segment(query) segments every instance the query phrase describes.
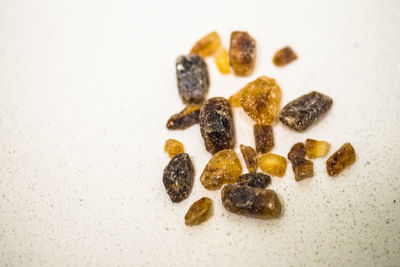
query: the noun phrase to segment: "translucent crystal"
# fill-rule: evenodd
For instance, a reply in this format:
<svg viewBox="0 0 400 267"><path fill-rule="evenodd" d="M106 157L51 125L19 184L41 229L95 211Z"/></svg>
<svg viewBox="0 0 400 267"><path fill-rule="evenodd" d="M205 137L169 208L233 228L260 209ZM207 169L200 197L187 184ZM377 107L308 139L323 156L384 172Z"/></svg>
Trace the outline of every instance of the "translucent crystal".
<svg viewBox="0 0 400 267"><path fill-rule="evenodd" d="M249 83L244 87L240 97L240 103L243 109L249 117L253 119L257 124L269 125L273 123L277 114L279 109L282 96L282 93L280 88L276 81L266 76L262 76L254 81Z"/></svg>
<svg viewBox="0 0 400 267"><path fill-rule="evenodd" d="M223 184L228 183L235 183L242 172L242 167L240 163L239 159L235 151L229 149L220 151L213 156L207 164L202 174L201 175L200 180L204 187L210 190L215 190L220 188Z"/></svg>
<svg viewBox="0 0 400 267"><path fill-rule="evenodd" d="M165 153L166 152L168 153L170 158L172 158L177 154L184 153L184 147L182 143L177 140L173 139L167 139L164 146Z"/></svg>
<svg viewBox="0 0 400 267"><path fill-rule="evenodd" d="M241 76L245 76L249 75L253 72L256 60L256 42L254 38L250 36L247 32L235 31L231 35L230 45L229 52L229 61L232 68L235 74Z"/></svg>
<svg viewBox="0 0 400 267"><path fill-rule="evenodd" d="M355 151L353 147L350 143L346 143L333 154L331 156L327 161L326 163L327 171L330 176L334 176L339 174L340 173L347 167L354 163L356 159L356 155Z"/></svg>
<svg viewBox="0 0 400 267"><path fill-rule="evenodd" d="M221 46L217 51L214 56L214 60L219 70L222 74L229 74L230 72L229 60L229 56L228 52L225 48Z"/></svg>
<svg viewBox="0 0 400 267"><path fill-rule="evenodd" d="M185 216L185 224L189 226L192 226L200 224L204 222L210 218L212 214L212 210L213 204L211 199L206 197L204 197L194 202L190 207Z"/></svg>
<svg viewBox="0 0 400 267"><path fill-rule="evenodd" d="M305 149L307 157L311 159L321 157L323 157L328 154L328 153L330 149L330 145L328 142L315 140L313 139L307 139L305 143Z"/></svg>
<svg viewBox="0 0 400 267"><path fill-rule="evenodd" d="M241 143L240 148L241 152L246 164L248 171L252 173L256 172L258 167L258 163L257 154L255 150L252 147L243 145Z"/></svg>
<svg viewBox="0 0 400 267"><path fill-rule="evenodd" d="M220 48L221 44L220 35L215 31L208 34L196 42L194 46L192 48L190 52L190 54L196 54L201 56L204 58L212 55Z"/></svg>
<svg viewBox="0 0 400 267"><path fill-rule="evenodd" d="M284 176L286 170L287 164L287 162L285 158L279 155L278 155L271 153L262 154L258 161L260 169L273 176L277 176L281 177Z"/></svg>
<svg viewBox="0 0 400 267"><path fill-rule="evenodd" d="M296 54L291 47L287 46L281 49L276 52L273 59L273 63L277 66L281 67L286 65L295 60L298 58Z"/></svg>
<svg viewBox="0 0 400 267"><path fill-rule="evenodd" d="M271 179L269 175L262 173L246 173L248 174L243 174L238 178L237 183L238 184L243 185L247 185L251 187L264 188L268 186L271 182Z"/></svg>

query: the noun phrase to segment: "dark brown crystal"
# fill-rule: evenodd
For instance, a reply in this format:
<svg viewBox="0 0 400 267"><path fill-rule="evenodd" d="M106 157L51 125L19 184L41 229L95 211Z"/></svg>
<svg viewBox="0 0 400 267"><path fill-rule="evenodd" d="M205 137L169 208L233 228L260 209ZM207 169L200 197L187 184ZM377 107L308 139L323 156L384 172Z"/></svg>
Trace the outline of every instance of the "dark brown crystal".
<svg viewBox="0 0 400 267"><path fill-rule="evenodd" d="M309 160L305 159L306 153L305 147L303 143L299 142L292 146L292 147L289 153L288 152L288 157L291 162L293 170L295 174L295 180L298 181L303 180L303 179L312 177L314 175L313 162Z"/></svg>
<svg viewBox="0 0 400 267"><path fill-rule="evenodd" d="M168 121L166 125L168 129L172 130L181 129L179 130L185 129L199 122L200 106L196 105L190 105L186 107L180 112L171 116Z"/></svg>
<svg viewBox="0 0 400 267"><path fill-rule="evenodd" d="M333 102L330 97L314 91L296 99L289 103L282 109L279 119L282 123L293 129L297 131L303 131L314 123L324 114L331 108Z"/></svg>
<svg viewBox="0 0 400 267"><path fill-rule="evenodd" d="M275 191L263 188L258 188L252 187L245 185L231 184L223 187L221 194L221 197L223 205L228 211L239 214L252 217L263 219L277 218L281 216L282 206L280 200Z"/></svg>
<svg viewBox="0 0 400 267"><path fill-rule="evenodd" d="M201 56L194 54L190 54L192 55L181 56L177 58L176 63L176 67L177 83L180 95L184 103L189 104L199 104L203 102L206 98L209 88L209 78L208 69L207 65Z"/></svg>
<svg viewBox="0 0 400 267"><path fill-rule="evenodd" d="M252 187L260 188L264 188L268 186L271 182L271 179L269 175L262 173L248 173L240 176L237 181L237 184L242 185L246 185Z"/></svg>
<svg viewBox="0 0 400 267"><path fill-rule="evenodd" d="M273 131L271 126L267 125L255 124L253 128L255 140L256 150L259 153L266 153L270 151L274 145Z"/></svg>
<svg viewBox="0 0 400 267"><path fill-rule="evenodd" d="M305 158L306 153L304 144L300 142L299 142L292 146L292 147L289 153L288 154L288 158L293 164L293 161L297 158L301 158L301 159Z"/></svg>
<svg viewBox="0 0 400 267"><path fill-rule="evenodd" d="M219 151L226 149L233 149L235 142L235 134L233 116L231 107L229 103L225 98L221 97L215 97L207 100L203 105L200 110L200 117L199 115L201 133L205 143L206 150L214 154Z"/></svg>
<svg viewBox="0 0 400 267"><path fill-rule="evenodd" d="M187 198L191 191L193 185L194 179L194 168L190 156L186 153L182 153L174 156L169 163L165 168L163 174L163 183L168 194L172 202L179 202Z"/></svg>

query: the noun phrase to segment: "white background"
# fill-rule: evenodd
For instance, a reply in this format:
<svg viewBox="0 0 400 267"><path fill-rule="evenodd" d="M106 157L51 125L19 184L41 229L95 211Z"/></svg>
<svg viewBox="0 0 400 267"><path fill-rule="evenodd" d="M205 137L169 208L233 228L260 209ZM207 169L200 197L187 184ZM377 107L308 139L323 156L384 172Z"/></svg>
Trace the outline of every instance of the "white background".
<svg viewBox="0 0 400 267"><path fill-rule="evenodd" d="M171 1L17 1L0 0L0 265L19 266L53 265L152 266L320 266L400 266L400 108L400 1L394 1ZM222 207L219 191L206 191L198 179L210 156L204 148L198 125L184 131L168 131L165 127L166 120L184 107L177 92L174 64L177 56L188 52L195 41L212 30L218 30L226 47L232 30L246 30L257 39L258 57L255 72L248 78L221 75L211 59L207 59L211 82L209 96L229 96L261 74L276 78L283 91L282 105L309 91L317 90L332 97L335 103L327 116L304 133L297 133L277 123L274 127L276 145L272 152L286 156L292 145L307 138L326 140L332 144L332 153L347 141L352 143L358 155L357 162L335 179L326 175L325 158L314 160L315 177L295 183L290 164L284 178L273 178L271 187L284 199L285 211L281 220L262 221L231 214ZM175 138L183 142L195 165L196 179L192 193L186 201L176 204L170 201L162 185L162 172L169 160L163 149L166 138ZM214 200L214 216L201 226L189 228L184 225L183 217L191 203L204 195ZM238 108L234 111L238 144L254 145L251 120ZM271 61L274 51L290 44L299 55L299 60L284 68L276 68Z"/></svg>

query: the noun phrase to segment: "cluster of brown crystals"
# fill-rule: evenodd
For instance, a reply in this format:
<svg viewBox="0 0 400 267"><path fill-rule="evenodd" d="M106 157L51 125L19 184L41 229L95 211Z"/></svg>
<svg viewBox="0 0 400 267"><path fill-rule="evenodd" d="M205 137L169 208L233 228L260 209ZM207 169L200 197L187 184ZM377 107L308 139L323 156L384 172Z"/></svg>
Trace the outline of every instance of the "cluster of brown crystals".
<svg viewBox="0 0 400 267"><path fill-rule="evenodd" d="M205 58L212 56L219 71L223 74L229 74L232 67L234 75L247 76L253 72L256 60L256 40L246 32L234 31L231 35L229 51L224 48L217 32L213 32L205 36L195 43L189 54L177 57L176 68L178 91L186 107L169 118L166 127L171 130L183 130L199 122L201 135L206 149L212 156L200 176L201 183L207 190L219 190L222 186L221 197L223 206L229 211L234 213L262 219L279 218L282 212L282 203L276 191L267 188L271 183L271 176L282 177L286 174L287 162L285 157L270 152L275 145L273 129L277 116L283 124L296 131L303 131L322 118L332 105L332 98L317 92L311 92L290 102L279 112L283 92L275 79L265 76L261 76L248 84L227 99L220 97L207 98L210 83L208 69ZM194 168L190 156L184 152L183 144L175 139L167 139L164 149L172 159L164 169L163 182L170 199L174 202L179 202L187 198L192 190L194 179ZM330 148L330 144L324 141L308 139L303 143L299 142L293 145L287 157L291 162L296 182L311 177L315 174L312 159L326 156ZM240 150L248 171L246 174L242 174L243 169L238 156L234 150L236 137L232 108L239 107L254 121L253 129L255 148L240 143ZM351 143L346 143L325 162L327 171L330 176L337 175L354 162L357 157ZM210 198L204 197L192 203L185 216L185 224L191 226L205 222L213 214L213 203ZM273 63L277 66L282 67L297 59L296 53L289 47L285 47L274 54ZM257 173L258 167L263 171Z"/></svg>

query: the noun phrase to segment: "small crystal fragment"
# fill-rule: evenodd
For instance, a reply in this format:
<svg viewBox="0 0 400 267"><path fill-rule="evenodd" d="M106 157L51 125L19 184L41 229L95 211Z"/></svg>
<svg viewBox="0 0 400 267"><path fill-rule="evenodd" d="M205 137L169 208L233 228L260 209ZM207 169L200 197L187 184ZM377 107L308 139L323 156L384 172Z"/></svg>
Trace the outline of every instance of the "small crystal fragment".
<svg viewBox="0 0 400 267"><path fill-rule="evenodd" d="M273 131L271 126L267 125L255 124L253 128L255 140L256 150L259 153L266 153L270 151L274 145Z"/></svg>
<svg viewBox="0 0 400 267"><path fill-rule="evenodd" d="M271 175L280 177L284 176L286 170L287 164L287 162L285 158L279 155L278 155L271 153L262 154L258 161L259 165L260 168L265 172Z"/></svg>
<svg viewBox="0 0 400 267"><path fill-rule="evenodd" d="M235 74L239 76L245 76L249 75L253 72L255 64L256 58L256 42L253 37L251 37L247 32L235 31L231 35L230 45L229 52L229 62Z"/></svg>
<svg viewBox="0 0 400 267"><path fill-rule="evenodd" d="M313 162L309 160L302 158L296 158L292 163L293 168L295 175L295 180L298 181L308 178L310 178L314 176Z"/></svg>
<svg viewBox="0 0 400 267"><path fill-rule="evenodd" d="M294 100L286 105L282 110L279 118L282 123L293 129L297 131L303 131L314 123L324 114L331 108L333 102L330 97L317 92L313 91Z"/></svg>
<svg viewBox="0 0 400 267"><path fill-rule="evenodd" d="M187 198L191 191L193 185L194 179L194 168L191 160L188 154L182 153L174 156L169 163L165 168L163 174L163 183L168 194L172 202L179 202Z"/></svg>
<svg viewBox="0 0 400 267"><path fill-rule="evenodd" d="M269 175L262 173L247 173L249 174L244 174L239 177L237 181L237 184L242 185L246 185L251 187L264 188L268 186L271 182L271 179Z"/></svg>
<svg viewBox="0 0 400 267"><path fill-rule="evenodd" d="M306 154L305 147L303 143L299 142L292 146L292 147L289 153L288 154L288 158L293 164L293 161L297 158L299 158L304 159Z"/></svg>
<svg viewBox="0 0 400 267"><path fill-rule="evenodd" d="M199 123L200 106L196 105L189 105L186 107L180 112L171 116L168 121L166 125L167 128L171 130L179 129L182 130L187 128L195 124Z"/></svg>
<svg viewBox="0 0 400 267"><path fill-rule="evenodd" d="M214 60L219 70L222 74L228 74L230 73L229 60L229 56L228 52L225 48L221 46L217 51L214 56Z"/></svg>
<svg viewBox="0 0 400 267"><path fill-rule="evenodd" d="M220 151L213 156L207 164L202 174L201 175L200 180L204 187L210 190L215 190L220 188L223 184L228 183L235 183L242 172L242 167L240 163L239 159L237 155L233 150L228 149Z"/></svg>
<svg viewBox="0 0 400 267"><path fill-rule="evenodd" d="M290 63L298 58L296 54L291 47L287 46L281 49L276 52L273 59L273 63L277 66L281 67L286 65Z"/></svg>
<svg viewBox="0 0 400 267"><path fill-rule="evenodd" d="M330 145L328 142L315 140L313 139L307 139L305 143L305 148L306 154L308 158L312 159L320 157L323 157L328 154L328 153L330 149Z"/></svg>
<svg viewBox="0 0 400 267"><path fill-rule="evenodd" d="M181 56L177 58L176 65L177 83L180 95L184 103L189 104L198 104L202 103L205 99L208 92L209 86L209 79L208 68L205 62L201 56L193 54L194 55Z"/></svg>
<svg viewBox="0 0 400 267"><path fill-rule="evenodd" d="M229 97L229 103L230 103L232 107L240 107L240 100L241 94L243 90L242 88L241 90L240 90L236 93L233 95Z"/></svg>
<svg viewBox="0 0 400 267"><path fill-rule="evenodd" d="M184 153L184 147L182 143L177 140L173 139L169 139L165 142L164 150L168 153L170 158L172 158L177 154Z"/></svg>
<svg viewBox="0 0 400 267"><path fill-rule="evenodd" d="M330 176L334 176L340 173L347 167L354 163L356 159L356 155L355 151L353 147L350 143L346 143L333 154L329 158L326 163L327 171Z"/></svg>
<svg viewBox="0 0 400 267"><path fill-rule="evenodd" d="M203 105L200 110L200 117L199 115L201 133L205 143L206 150L214 154L220 150L233 148L235 143L235 136L233 116L231 107L229 103L225 98L221 97L215 97L207 100Z"/></svg>
<svg viewBox="0 0 400 267"><path fill-rule="evenodd" d="M221 45L220 35L215 31L208 34L196 42L194 46L192 48L190 52L190 54L196 54L201 56L204 58L208 56L213 55L218 49Z"/></svg>
<svg viewBox="0 0 400 267"><path fill-rule="evenodd" d="M289 153L288 152L288 157L292 164L292 167L295 174L295 180L298 181L303 180L303 179L312 177L314 175L313 162L305 159L306 151L303 143L299 142L292 146L292 147Z"/></svg>
<svg viewBox="0 0 400 267"><path fill-rule="evenodd" d="M211 199L206 197L204 197L194 202L190 207L185 216L185 224L189 226L199 225L207 220L211 217L213 204Z"/></svg>
<svg viewBox="0 0 400 267"><path fill-rule="evenodd" d="M269 125L273 123L278 112L282 96L281 90L279 86L275 80L266 76L261 76L254 81L247 84L242 90L240 98L240 103L243 109L249 117L253 119L256 123L265 125Z"/></svg>
<svg viewBox="0 0 400 267"><path fill-rule="evenodd" d="M258 165L257 153L256 152L252 147L243 145L241 143L240 148L241 152L246 164L247 168L250 173L254 173L257 171Z"/></svg>
<svg viewBox="0 0 400 267"><path fill-rule="evenodd" d="M269 189L263 188L257 188L244 185L232 184L223 187L221 194L222 203L225 208L229 211L238 214L256 218L264 219L279 218L281 215L282 209L282 205L278 196L275 191Z"/></svg>

